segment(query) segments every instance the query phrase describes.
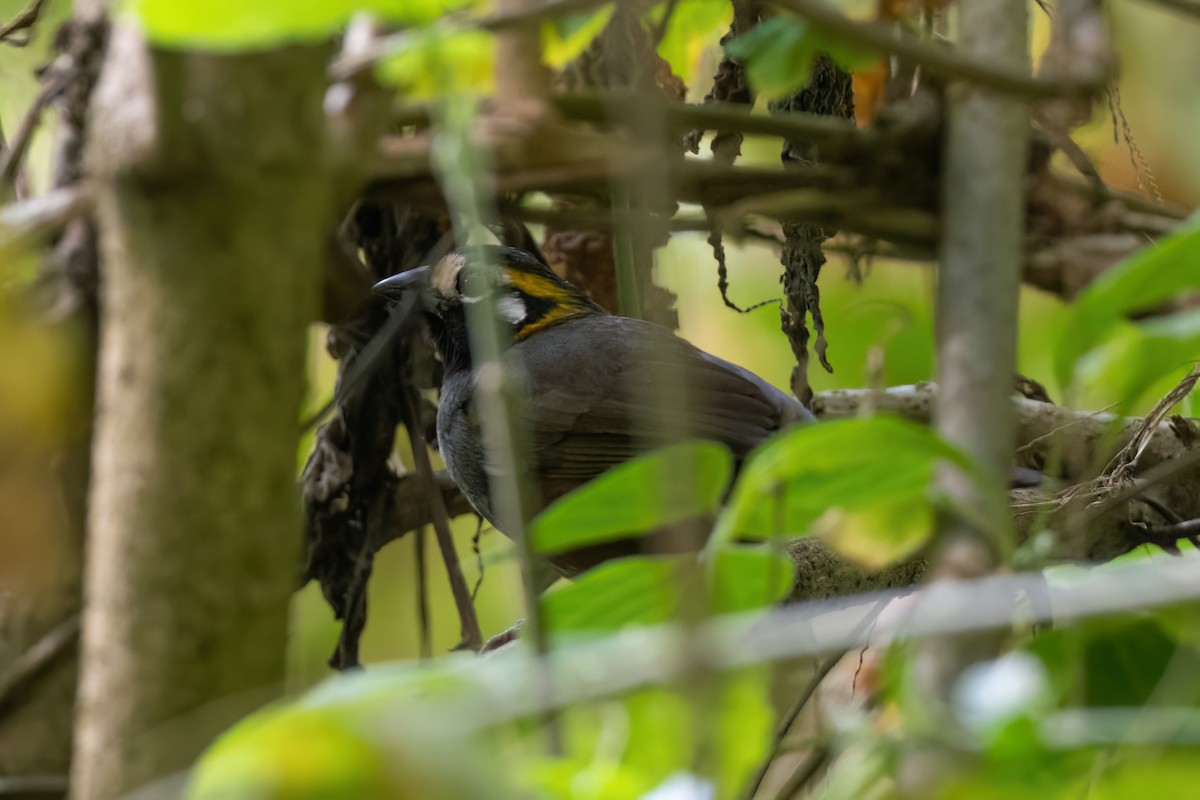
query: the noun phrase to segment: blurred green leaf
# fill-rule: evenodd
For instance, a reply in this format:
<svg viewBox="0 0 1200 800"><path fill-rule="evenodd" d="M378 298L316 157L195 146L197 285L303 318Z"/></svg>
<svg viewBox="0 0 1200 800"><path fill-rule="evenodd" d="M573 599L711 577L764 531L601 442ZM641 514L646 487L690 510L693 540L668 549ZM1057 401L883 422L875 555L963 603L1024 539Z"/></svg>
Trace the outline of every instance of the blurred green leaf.
<svg viewBox="0 0 1200 800"><path fill-rule="evenodd" d="M631 557L608 561L588 571L570 583L552 588L543 595L542 608L546 627L554 633L597 632L614 631L625 626L663 624L675 617L679 600L678 585L690 559L659 557Z"/></svg>
<svg viewBox="0 0 1200 800"><path fill-rule="evenodd" d="M755 90L771 99L784 97L806 86L813 61L822 53L844 68L851 71L864 69L877 63L880 59L879 55L858 49L844 41L833 38L799 18L782 14L766 20L729 42L725 47L726 53L744 64L749 81Z"/></svg>
<svg viewBox="0 0 1200 800"><path fill-rule="evenodd" d="M135 14L151 42L159 46L227 51L263 49L294 42L321 41L332 36L357 12L370 12L398 26L429 26L451 12L485 6L481 0L281 0L196 0L189 2L174 0L123 0L123 8Z"/></svg>
<svg viewBox="0 0 1200 800"><path fill-rule="evenodd" d="M255 715L223 737L203 755L193 772L187 793L189 800L231 800L248 799L350 797L382 800L391 797L384 754L370 743L347 720L331 715L299 711L284 707Z"/></svg>
<svg viewBox="0 0 1200 800"><path fill-rule="evenodd" d="M1052 684L1058 691L1066 694L1065 701L1074 705L1112 707L1138 706L1147 702L1157 689L1180 646L1169 629L1153 616L1124 615L1118 617L1092 620L1040 635L1027 646L1027 650L1037 656L1046 667Z"/></svg>
<svg viewBox="0 0 1200 800"><path fill-rule="evenodd" d="M407 34L402 43L377 64L376 74L381 83L394 87L412 98L429 99L454 95L484 95L491 91L494 78L494 36L484 31L433 26L425 29L414 29Z"/></svg>
<svg viewBox="0 0 1200 800"><path fill-rule="evenodd" d="M813 523L812 532L840 553L869 569L879 569L913 554L927 542L934 529L935 517L933 504L926 495L914 492L908 495L879 501L860 509L831 508Z"/></svg>
<svg viewBox="0 0 1200 800"><path fill-rule="evenodd" d="M551 554L566 552L585 546L647 533L713 512L717 508L732 473L732 456L726 448L713 442L697 441L668 447L634 459L612 469L552 504L530 523L529 534L536 553Z"/></svg>
<svg viewBox="0 0 1200 800"><path fill-rule="evenodd" d="M718 718L716 750L718 763L717 798L742 798L752 774L766 756L775 724L775 713L770 701L771 670L766 667L755 667L727 674L720 679L717 708Z"/></svg>
<svg viewBox="0 0 1200 800"><path fill-rule="evenodd" d="M1055 350L1055 373L1061 385L1069 385L1074 377L1077 362L1105 338L1117 322L1132 312L1147 310L1187 290L1200 288L1200 218L1193 218L1173 234L1142 250L1120 264L1104 272L1075 299ZM1159 323L1158 335L1178 341L1192 328L1192 321L1180 321L1174 335L1167 335L1173 323Z"/></svg>
<svg viewBox="0 0 1200 800"><path fill-rule="evenodd" d="M267 48L298 41L318 41L331 35L346 22L359 4L340 0L207 0L184 2L177 0L126 0L125 8L137 16L149 40L158 46L232 51Z"/></svg>
<svg viewBox="0 0 1200 800"><path fill-rule="evenodd" d="M593 10L559 17L542 24L542 52L543 60L548 66L559 70L584 51L587 47L603 30L611 18L615 9L615 4L607 4Z"/></svg>
<svg viewBox="0 0 1200 800"><path fill-rule="evenodd" d="M794 564L786 554L764 545L736 545L715 550L709 567L713 606L716 613L737 613L771 606L785 598L792 588L794 577Z"/></svg>
<svg viewBox="0 0 1200 800"><path fill-rule="evenodd" d="M670 18L658 47L658 53L670 66L673 73L690 85L694 82L694 72L702 53L708 48L714 46L728 29L732 21L733 7L727 0L680 0ZM668 3L660 3L654 7L649 15L652 30L658 30Z"/></svg>
<svg viewBox="0 0 1200 800"><path fill-rule="evenodd" d="M983 524L994 526L1005 517L999 487L990 487L968 460L929 428L891 416L880 415L869 418L834 421L794 428L773 438L751 454L710 542L711 549L737 538L790 537L818 532L834 545L847 544L847 556L862 556L872 543L890 558L912 551L932 533L932 510L940 500L934 492L933 476L938 463L952 463L977 482L987 502L999 509L999 515L975 509L962 509Z"/></svg>
<svg viewBox="0 0 1200 800"><path fill-rule="evenodd" d="M1076 378L1106 388L1116 396L1119 410L1123 412L1153 387L1158 379L1175 371L1187 372L1200 356L1200 311L1194 309L1133 324L1117 320L1112 326L1113 336L1093 350L1076 365Z"/></svg>

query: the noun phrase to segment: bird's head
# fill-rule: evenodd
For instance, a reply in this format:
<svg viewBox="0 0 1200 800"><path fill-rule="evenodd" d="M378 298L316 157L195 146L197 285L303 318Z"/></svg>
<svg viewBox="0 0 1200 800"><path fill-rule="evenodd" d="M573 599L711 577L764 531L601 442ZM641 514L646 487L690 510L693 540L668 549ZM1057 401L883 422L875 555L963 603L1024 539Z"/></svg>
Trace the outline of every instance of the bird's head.
<svg viewBox="0 0 1200 800"><path fill-rule="evenodd" d="M443 358L448 361L468 356L467 307L481 301L491 292L498 317L511 329L514 341L519 342L547 328L577 317L607 313L580 288L561 278L536 257L522 250L505 246L482 246L456 249L433 265L403 272L377 283L372 291L395 301L412 292L417 293L420 305L426 314Z"/></svg>

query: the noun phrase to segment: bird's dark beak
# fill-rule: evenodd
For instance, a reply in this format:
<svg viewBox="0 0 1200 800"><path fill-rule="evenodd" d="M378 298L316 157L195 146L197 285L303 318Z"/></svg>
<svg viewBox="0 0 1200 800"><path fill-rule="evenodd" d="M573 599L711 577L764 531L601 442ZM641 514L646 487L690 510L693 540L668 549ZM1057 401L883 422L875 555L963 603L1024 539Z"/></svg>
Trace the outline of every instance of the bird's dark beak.
<svg viewBox="0 0 1200 800"><path fill-rule="evenodd" d="M431 270L430 266L421 266L389 277L375 284L372 288L372 292L392 301L397 301L408 295L415 294L421 307L426 309L431 308L434 301L432 286L430 282Z"/></svg>

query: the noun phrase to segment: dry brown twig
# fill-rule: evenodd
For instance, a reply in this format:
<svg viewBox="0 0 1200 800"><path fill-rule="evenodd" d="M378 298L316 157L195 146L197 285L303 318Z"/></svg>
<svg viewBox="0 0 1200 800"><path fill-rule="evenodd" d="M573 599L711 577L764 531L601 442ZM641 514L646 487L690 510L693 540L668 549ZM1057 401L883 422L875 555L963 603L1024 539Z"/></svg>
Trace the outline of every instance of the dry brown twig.
<svg viewBox="0 0 1200 800"><path fill-rule="evenodd" d="M0 42L17 47L24 47L29 44L32 39L32 30L49 0L31 0L28 5L13 18L0 26Z"/></svg>

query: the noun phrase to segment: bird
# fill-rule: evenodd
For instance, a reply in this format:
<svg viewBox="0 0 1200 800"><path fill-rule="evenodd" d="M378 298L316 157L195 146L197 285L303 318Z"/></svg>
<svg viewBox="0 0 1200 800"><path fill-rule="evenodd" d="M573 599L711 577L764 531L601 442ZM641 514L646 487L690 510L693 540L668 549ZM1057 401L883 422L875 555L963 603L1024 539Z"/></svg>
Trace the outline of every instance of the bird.
<svg viewBox="0 0 1200 800"><path fill-rule="evenodd" d="M455 249L432 265L408 270L378 282L372 291L393 303L414 292L444 369L436 420L437 445L450 475L478 513L499 528L489 489L498 464L485 450L475 399L479 371L472 358L466 308L491 292L507 340L503 358L505 369L518 371L522 395L520 427L531 439L526 468L536 494L535 512L610 469L672 440L705 439L723 444L732 452L736 469L759 444L785 427L814 421L813 415L797 400L748 370L704 351L656 323L609 313L579 287L560 277L536 255L502 244ZM574 575L609 558L636 553L647 547L646 540L627 540L586 547L551 559L565 575Z"/></svg>

